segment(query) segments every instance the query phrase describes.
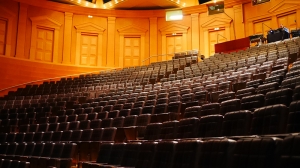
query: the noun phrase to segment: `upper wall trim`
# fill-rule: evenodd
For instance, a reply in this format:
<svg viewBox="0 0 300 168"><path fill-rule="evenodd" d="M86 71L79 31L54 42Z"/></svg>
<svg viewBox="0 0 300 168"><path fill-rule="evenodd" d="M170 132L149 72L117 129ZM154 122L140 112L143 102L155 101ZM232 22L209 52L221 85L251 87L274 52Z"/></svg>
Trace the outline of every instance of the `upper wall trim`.
<svg viewBox="0 0 300 168"><path fill-rule="evenodd" d="M160 31L162 34L166 34L179 33L187 33L187 32L190 27L178 24L172 24L170 25L169 25L160 29Z"/></svg>
<svg viewBox="0 0 300 168"><path fill-rule="evenodd" d="M84 32L93 33L97 33L101 34L107 29L102 28L102 27L90 22L88 23L86 23L74 26L78 32Z"/></svg>
<svg viewBox="0 0 300 168"><path fill-rule="evenodd" d="M37 24L39 25L52 27L58 29L60 28L62 24L46 16L39 16L37 17L32 17L30 18L32 22Z"/></svg>
<svg viewBox="0 0 300 168"><path fill-rule="evenodd" d="M230 18L224 18L214 17L214 18L201 25L202 28L210 28L222 25L229 25L232 21L232 19Z"/></svg>
<svg viewBox="0 0 300 168"><path fill-rule="evenodd" d="M300 5L300 1L298 0L283 0L277 4L269 9L268 12L271 13L276 13L276 12L288 9L298 7L296 6Z"/></svg>
<svg viewBox="0 0 300 168"><path fill-rule="evenodd" d="M126 35L131 34L135 34L137 35L144 34L149 30L140 27L136 25L128 25L130 26L126 26L120 29L118 29L119 34L128 34Z"/></svg>

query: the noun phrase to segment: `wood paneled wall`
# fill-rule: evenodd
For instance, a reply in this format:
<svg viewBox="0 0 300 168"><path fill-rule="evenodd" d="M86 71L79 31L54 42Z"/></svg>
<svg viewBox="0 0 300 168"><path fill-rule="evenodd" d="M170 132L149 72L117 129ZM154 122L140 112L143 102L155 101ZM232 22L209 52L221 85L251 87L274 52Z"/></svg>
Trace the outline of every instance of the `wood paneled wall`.
<svg viewBox="0 0 300 168"><path fill-rule="evenodd" d="M170 53L172 45L182 50L198 49L206 57L214 53L213 45L216 41L216 34L220 33L226 38L220 37L219 42L243 38L251 35L260 33L264 30L265 35L268 30L266 26L262 27L262 22L276 30L281 23L292 30L300 26L300 0L273 0L264 4L253 6L250 0L225 0L225 13L208 16L206 5L183 8L184 17L182 21L165 22L165 10L148 10L144 11L134 10L113 10L93 9L56 3L47 1L25 0L0 0L0 21L6 21L4 51L0 59L1 73L5 80L0 80L0 89L27 81L58 76L95 70L115 68L121 68L130 64L141 65L169 59L165 54ZM177 41L171 44L170 40L172 35L176 36ZM130 46L128 40L131 38L135 39ZM51 73L50 70L52 66L56 68ZM44 71L44 75L37 75ZM178 45L179 38L182 44Z"/></svg>

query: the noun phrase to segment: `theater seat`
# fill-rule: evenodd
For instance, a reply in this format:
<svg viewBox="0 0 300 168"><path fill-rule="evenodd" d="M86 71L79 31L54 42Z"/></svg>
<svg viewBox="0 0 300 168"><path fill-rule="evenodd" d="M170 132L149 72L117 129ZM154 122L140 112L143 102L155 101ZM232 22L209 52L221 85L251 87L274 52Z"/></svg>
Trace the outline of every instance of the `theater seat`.
<svg viewBox="0 0 300 168"><path fill-rule="evenodd" d="M273 91L267 93L265 97L265 104L266 106L271 105L279 104L283 104L287 106L289 106L292 101L293 90L289 88L284 88L282 89L281 89Z"/></svg>
<svg viewBox="0 0 300 168"><path fill-rule="evenodd" d="M285 168L295 168L300 167L300 162L299 157L300 159L299 151L300 137L299 135L295 135L293 136L289 136L283 139L283 140L280 152L279 153L279 158L275 160L275 167L278 168L284 167Z"/></svg>
<svg viewBox="0 0 300 168"><path fill-rule="evenodd" d="M198 137L217 137L221 136L221 131L223 119L223 116L221 115L209 115L207 116L202 116L199 121L199 124Z"/></svg>
<svg viewBox="0 0 300 168"><path fill-rule="evenodd" d="M197 168L198 166L198 159L200 156L201 151L203 146L203 141L199 140L182 140L177 143L175 152L174 156L174 160L173 167L176 168Z"/></svg>
<svg viewBox="0 0 300 168"><path fill-rule="evenodd" d="M279 145L282 143L282 139L271 137L273 138L248 138L240 139L237 141L235 149L233 153L233 163L232 168L242 168L240 167L249 168L261 168L272 167L276 167L276 149L277 151Z"/></svg>
<svg viewBox="0 0 300 168"><path fill-rule="evenodd" d="M265 100L265 96L262 94L257 94L255 95L247 96L242 98L241 101L241 110L248 110L253 111L257 108L263 107L264 105Z"/></svg>
<svg viewBox="0 0 300 168"><path fill-rule="evenodd" d="M174 157L175 152L177 143L176 141L162 141L157 144L157 150L155 155L154 160L151 167L156 168L171 168L173 167Z"/></svg>
<svg viewBox="0 0 300 168"><path fill-rule="evenodd" d="M218 103L209 103L211 104L206 104L202 105L201 112L200 111L200 116L212 115L216 114L220 114L220 104Z"/></svg>
<svg viewBox="0 0 300 168"><path fill-rule="evenodd" d="M154 157L156 153L157 149L157 146L158 142L143 142L140 147L140 150L136 165L135 164L135 168L151 168L152 164L153 160L154 162Z"/></svg>
<svg viewBox="0 0 300 168"><path fill-rule="evenodd" d="M300 101L295 101L291 103L289 107L289 112L288 116L286 132L289 133L293 133L300 132L300 124L299 119L300 121Z"/></svg>
<svg viewBox="0 0 300 168"><path fill-rule="evenodd" d="M198 167L213 168L211 167L218 168L231 168L232 164L231 160L234 156L233 153L233 149L234 151L236 145L236 141L229 139L223 138L219 138L221 139L210 139L206 141L204 141L201 149L200 150L200 154L198 158Z"/></svg>
<svg viewBox="0 0 300 168"><path fill-rule="evenodd" d="M199 119L194 117L192 118L181 119L178 124L178 126L176 138L196 138L198 136L199 124Z"/></svg>
<svg viewBox="0 0 300 168"><path fill-rule="evenodd" d="M266 106L261 108L256 109L253 114L252 123L250 130L250 134L253 135L275 134L281 134L285 133L286 129L286 125L288 114L287 107L284 105L279 104L279 105Z"/></svg>
<svg viewBox="0 0 300 168"><path fill-rule="evenodd" d="M254 95L256 90L255 89L254 87L250 87L248 88L242 89L237 91L236 96L237 99L242 99L244 97Z"/></svg>
<svg viewBox="0 0 300 168"><path fill-rule="evenodd" d="M251 126L252 114L250 111L245 110L241 110L241 111L230 112L225 114L224 117L222 125L222 136L242 136L249 135L250 127Z"/></svg>
<svg viewBox="0 0 300 168"><path fill-rule="evenodd" d="M220 114L223 115L224 115L229 112L236 111L240 110L240 104L241 106L240 99L232 99L230 100L224 101L221 103L220 110Z"/></svg>

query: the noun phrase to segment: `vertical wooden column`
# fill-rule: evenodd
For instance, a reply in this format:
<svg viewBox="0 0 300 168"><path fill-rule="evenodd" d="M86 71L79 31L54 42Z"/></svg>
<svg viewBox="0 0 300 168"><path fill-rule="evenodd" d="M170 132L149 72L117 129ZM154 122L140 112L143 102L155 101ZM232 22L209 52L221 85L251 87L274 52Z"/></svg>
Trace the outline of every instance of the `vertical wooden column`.
<svg viewBox="0 0 300 168"><path fill-rule="evenodd" d="M108 29L107 27L108 32L107 49L107 66L110 67L114 67L115 65L115 34L116 30L115 32L115 26L116 18L114 17L108 17Z"/></svg>
<svg viewBox="0 0 300 168"><path fill-rule="evenodd" d="M149 18L150 22L150 47L149 45L150 49L150 53L149 56L153 56L158 55L158 51L157 38L157 32L158 34L157 25L157 19L156 17L154 18ZM155 57L153 57L151 58L149 63L160 61L161 61L161 58ZM147 59L146 57L145 59Z"/></svg>
<svg viewBox="0 0 300 168"><path fill-rule="evenodd" d="M72 33L73 17L73 13L65 12L64 29L64 34L63 51L63 61L62 63L66 64L70 64L71 62L71 49Z"/></svg>
<svg viewBox="0 0 300 168"><path fill-rule="evenodd" d="M191 14L192 24L191 28L192 38L192 49L194 49L199 50L200 48L199 40L200 40L199 22L199 13L194 13L196 14Z"/></svg>
<svg viewBox="0 0 300 168"><path fill-rule="evenodd" d="M243 8L242 4L238 5L233 6L234 16L234 21L233 19L234 25L235 25L234 30L236 34L236 39L244 38L245 37L245 33L243 12Z"/></svg>
<svg viewBox="0 0 300 168"><path fill-rule="evenodd" d="M26 33L27 17L27 13L28 5L26 4L20 3L19 6L19 16L18 25L17 40L16 53L16 57L23 58L25 58L25 45Z"/></svg>

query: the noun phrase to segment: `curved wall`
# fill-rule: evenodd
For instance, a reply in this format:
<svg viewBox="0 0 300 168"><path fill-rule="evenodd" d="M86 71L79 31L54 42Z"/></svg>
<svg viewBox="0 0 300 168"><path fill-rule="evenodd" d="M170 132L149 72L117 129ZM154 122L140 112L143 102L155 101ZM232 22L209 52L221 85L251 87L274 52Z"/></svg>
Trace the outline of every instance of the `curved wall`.
<svg viewBox="0 0 300 168"><path fill-rule="evenodd" d="M90 70L97 70L141 65L169 59L165 54L173 52L177 50L181 51L195 49L200 50L201 54L208 56L214 53L214 43L243 38L253 34L266 33L268 29L261 24L263 23L275 29L278 25L283 24L291 29L299 28L293 20L300 20L300 0L273 0L261 5L253 6L250 0L225 0L225 13L208 16L206 5L183 8L184 17L182 21L165 22L165 10L109 10L86 8L45 1L27 0L0 0L0 23L5 26L4 52L0 53L0 63L2 75L6 76L4 81L0 80L0 89L27 81L39 79L45 77L63 76L67 73L78 73ZM50 71L44 76L37 76L32 74L50 65L62 70L54 73ZM26 75L12 74L16 71L21 71L27 68ZM151 58L144 62L149 56L164 55ZM62 73L64 68L74 70ZM6 65L14 65L14 61L16 66L11 67ZM28 68L36 65L36 68ZM88 15L94 16L89 19Z"/></svg>

